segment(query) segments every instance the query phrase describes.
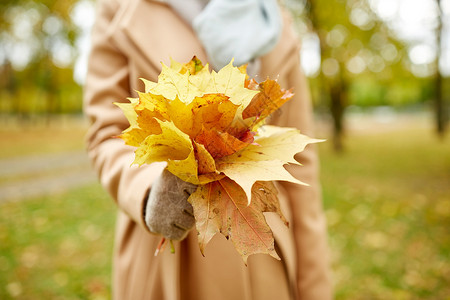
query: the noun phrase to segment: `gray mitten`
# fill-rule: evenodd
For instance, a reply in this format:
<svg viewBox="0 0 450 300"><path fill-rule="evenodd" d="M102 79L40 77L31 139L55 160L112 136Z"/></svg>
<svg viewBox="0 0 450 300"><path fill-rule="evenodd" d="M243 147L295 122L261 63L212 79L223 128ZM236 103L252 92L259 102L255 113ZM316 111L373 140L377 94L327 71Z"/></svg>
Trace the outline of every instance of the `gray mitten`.
<svg viewBox="0 0 450 300"><path fill-rule="evenodd" d="M196 190L197 186L186 182L180 179L171 173L165 168L161 175L153 184L147 201L146 208L145 221L151 232L161 235L170 240L181 240L185 238L190 229L194 226L195 222L193 211L192 205L186 201L192 193Z"/></svg>

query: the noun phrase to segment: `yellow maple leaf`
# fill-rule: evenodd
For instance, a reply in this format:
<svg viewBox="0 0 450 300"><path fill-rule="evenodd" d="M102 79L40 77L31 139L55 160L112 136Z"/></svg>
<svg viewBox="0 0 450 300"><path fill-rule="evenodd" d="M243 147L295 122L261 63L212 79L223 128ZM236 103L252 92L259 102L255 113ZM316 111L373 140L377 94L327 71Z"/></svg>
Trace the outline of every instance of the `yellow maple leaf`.
<svg viewBox="0 0 450 300"><path fill-rule="evenodd" d="M210 239L219 232L228 237L246 262L248 256L255 253L266 253L276 258L272 233L263 216L263 212L277 212L284 221L280 210L275 187L271 182L277 180L305 184L293 176L283 167L287 164L301 164L295 160L294 155L304 150L307 145L321 141L301 134L297 129L263 125L265 118L291 98L293 94L281 88L275 81L268 79L260 84L247 76L245 66L237 68L230 63L217 72L211 71L195 57L189 62L182 64L172 60L170 67L164 65L156 83L144 79L145 93L138 92L138 98L129 99L131 103L117 103L131 125L119 136L129 145L136 147L134 163L141 165L166 160L168 170L183 180L198 185L198 190L187 200L193 204L199 239L199 245L202 252Z"/></svg>
<svg viewBox="0 0 450 300"><path fill-rule="evenodd" d="M238 183L244 190L250 202L251 196L251 191L253 184L257 181L266 181L273 180L286 181L304 185L306 184L291 175L284 167L285 164L301 164L294 159L294 155L299 152L303 151L306 145L323 141L324 140L313 139L301 134L298 129L290 128L283 128L267 125L259 129L259 138L255 140L256 144L249 145L241 151L225 157L216 162L217 170L221 172Z"/></svg>
<svg viewBox="0 0 450 300"><path fill-rule="evenodd" d="M231 102L240 107L241 113L248 105L251 101L255 95L259 93L259 91L249 89L245 87L246 74L244 74L237 68L233 66L231 61L230 63L216 73L214 70L211 75L211 79L205 89L207 93L221 93L226 95L230 97Z"/></svg>

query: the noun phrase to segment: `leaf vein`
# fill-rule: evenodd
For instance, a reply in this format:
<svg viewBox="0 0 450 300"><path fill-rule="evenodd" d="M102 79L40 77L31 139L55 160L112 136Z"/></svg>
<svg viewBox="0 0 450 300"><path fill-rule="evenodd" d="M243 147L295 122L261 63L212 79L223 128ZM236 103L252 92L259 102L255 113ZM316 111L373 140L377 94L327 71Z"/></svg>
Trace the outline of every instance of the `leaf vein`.
<svg viewBox="0 0 450 300"><path fill-rule="evenodd" d="M229 192L226 188L221 182L222 181L218 181L218 182L222 187L229 197L237 209L240 214L252 230L255 234L260 240L264 245L265 247L269 248L269 245L266 244L264 240L260 235L256 229L252 226L250 222L242 212L241 210L232 197Z"/></svg>

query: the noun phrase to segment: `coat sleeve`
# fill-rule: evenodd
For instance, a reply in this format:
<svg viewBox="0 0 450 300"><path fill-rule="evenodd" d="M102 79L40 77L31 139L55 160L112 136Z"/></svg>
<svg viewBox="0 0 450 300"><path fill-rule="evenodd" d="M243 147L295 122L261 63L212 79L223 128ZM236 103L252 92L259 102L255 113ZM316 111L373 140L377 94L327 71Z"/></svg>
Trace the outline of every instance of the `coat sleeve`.
<svg viewBox="0 0 450 300"><path fill-rule="evenodd" d="M103 186L117 202L119 208L133 220L146 228L144 218L144 206L151 183L161 172L164 166L160 164L138 167L130 165L134 159L133 149L125 144L121 139L114 138L130 125L122 112L113 102L127 102L126 98L131 96L128 63L127 57L116 46L111 38L112 26L120 8L116 1L106 0L98 2L96 23L94 25L91 38L92 44L88 67L88 72L84 89L84 110L90 122L90 126L87 135L87 146L89 157L96 171Z"/></svg>
<svg viewBox="0 0 450 300"><path fill-rule="evenodd" d="M300 299L332 299L332 290L330 276L329 256L327 243L326 220L323 212L318 170L319 164L316 145L308 145L304 151L295 157L303 166L289 166L288 170L298 179L310 185L305 186L284 182L280 183L287 193L292 213L292 226L294 234L297 260L297 286ZM301 133L314 138L312 107L308 84L306 78L301 69L300 65L299 48L294 47L292 52L287 55L288 59L284 65L289 66L287 70L286 87L294 87L294 97L281 108L282 112L275 122L280 126L300 128Z"/></svg>

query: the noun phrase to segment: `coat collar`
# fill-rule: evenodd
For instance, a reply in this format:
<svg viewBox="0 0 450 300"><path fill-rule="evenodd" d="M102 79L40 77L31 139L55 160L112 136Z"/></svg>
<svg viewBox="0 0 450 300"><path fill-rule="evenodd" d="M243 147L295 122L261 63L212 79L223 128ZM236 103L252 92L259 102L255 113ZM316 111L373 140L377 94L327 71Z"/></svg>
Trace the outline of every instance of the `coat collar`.
<svg viewBox="0 0 450 300"><path fill-rule="evenodd" d="M184 22L171 8L164 0L131 0L123 1L113 20L107 33L121 51L130 59L137 58L146 65L140 68L152 69L158 73L161 69L161 62L169 64L171 58L180 62L187 62L195 55L205 63L208 61L206 53L191 27ZM262 64L260 78L270 77L274 78L289 66L285 63L294 55L298 55L298 41L293 32L289 15L284 11L283 16L284 25L281 38L274 50L261 58Z"/></svg>
<svg viewBox="0 0 450 300"><path fill-rule="evenodd" d="M181 62L188 61L195 55L203 61L206 61L206 55L200 43L196 37L191 27L186 24L178 15L174 13L170 6L163 1L137 0L132 0L122 6L115 16L108 33L116 46L129 58L142 57L148 68L152 68L161 69L161 63L170 64L170 58Z"/></svg>

